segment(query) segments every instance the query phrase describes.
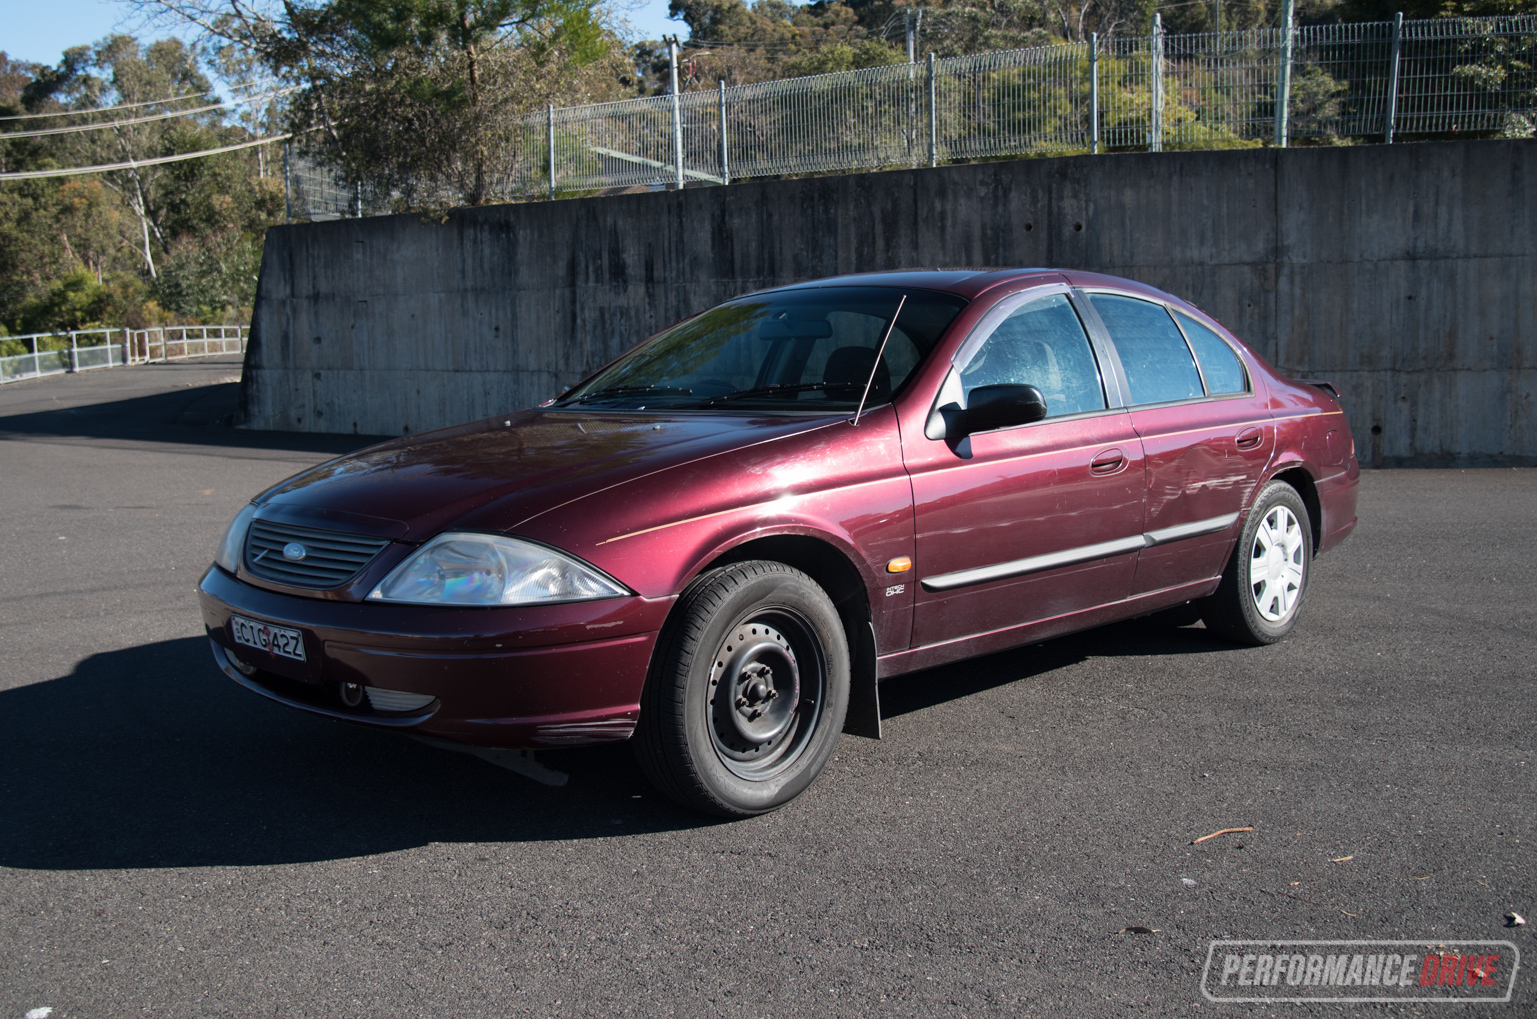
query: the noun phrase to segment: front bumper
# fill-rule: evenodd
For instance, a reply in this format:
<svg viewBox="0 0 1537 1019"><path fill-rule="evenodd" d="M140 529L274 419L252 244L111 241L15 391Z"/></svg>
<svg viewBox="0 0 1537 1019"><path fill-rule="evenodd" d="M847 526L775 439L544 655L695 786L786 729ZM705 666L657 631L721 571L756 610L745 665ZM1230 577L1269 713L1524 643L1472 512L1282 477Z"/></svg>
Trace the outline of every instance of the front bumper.
<svg viewBox="0 0 1537 1019"><path fill-rule="evenodd" d="M216 662L229 678L268 698L308 712L367 725L428 734L469 744L507 748L567 746L627 739L638 721L640 696L656 638L673 599L620 598L571 604L513 608L475 609L346 602L306 598L261 589L211 566L197 587L202 613ZM235 615L301 631L307 660L299 662L234 642L229 617ZM342 683L431 696L433 701L411 712L374 711L368 700L349 708L340 695ZM255 670L246 675L232 658Z"/></svg>

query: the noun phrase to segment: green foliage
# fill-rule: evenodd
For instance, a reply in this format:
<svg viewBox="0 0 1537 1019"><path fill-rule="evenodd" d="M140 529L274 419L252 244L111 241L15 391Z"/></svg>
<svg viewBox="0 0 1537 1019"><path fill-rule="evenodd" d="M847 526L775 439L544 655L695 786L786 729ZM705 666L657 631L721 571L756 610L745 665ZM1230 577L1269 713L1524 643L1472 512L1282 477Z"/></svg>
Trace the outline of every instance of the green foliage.
<svg viewBox="0 0 1537 1019"><path fill-rule="evenodd" d="M22 333L89 328L101 326L110 303L110 292L90 271L81 267L52 282L44 293L23 302L17 316L18 332Z"/></svg>
<svg viewBox="0 0 1537 1019"><path fill-rule="evenodd" d="M84 328L227 321L251 306L262 235L283 213L282 181L257 174L257 153L251 150L176 163L81 176L0 183L0 326L11 334ZM75 110L83 113L121 103L152 102L136 111L141 116L207 104L204 98L155 102L171 95L204 92L210 87L194 52L175 39L145 43L119 34L92 45L72 48L55 68L0 59L0 115ZM0 122L0 169L21 170L144 159L221 146L251 137L247 127L226 126L216 111L99 131L6 140L5 131L38 126L36 121Z"/></svg>
<svg viewBox="0 0 1537 1019"><path fill-rule="evenodd" d="M810 75L905 63L906 55L895 47L873 39L865 39L854 45L838 42L804 55L786 60L784 66L786 72L793 76Z"/></svg>
<svg viewBox="0 0 1537 1019"><path fill-rule="evenodd" d="M1537 0L1343 0L1338 9L1340 20L1350 22L1391 21L1397 12L1402 11L1406 19L1423 19L1441 17L1472 17L1537 13Z"/></svg>
<svg viewBox="0 0 1537 1019"><path fill-rule="evenodd" d="M284 124L315 159L382 194L404 194L413 206L480 204L489 199L499 151L518 144L506 131L518 114L550 102L570 104L622 96L624 65L618 41L605 26L599 0L319 0L258 9L235 0L141 0L205 29L215 38L221 64L257 66L299 87L286 103Z"/></svg>
<svg viewBox="0 0 1537 1019"><path fill-rule="evenodd" d="M204 236L176 247L162 265L159 275L150 289L159 305L183 317L198 321L219 321L253 305L261 255L261 243L250 235L236 231L227 231Z"/></svg>

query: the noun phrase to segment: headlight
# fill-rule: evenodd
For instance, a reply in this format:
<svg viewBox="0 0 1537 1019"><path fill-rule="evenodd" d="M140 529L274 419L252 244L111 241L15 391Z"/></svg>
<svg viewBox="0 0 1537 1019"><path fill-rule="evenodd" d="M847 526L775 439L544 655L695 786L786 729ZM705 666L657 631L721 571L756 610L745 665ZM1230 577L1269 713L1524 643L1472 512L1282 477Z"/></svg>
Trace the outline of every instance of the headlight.
<svg viewBox="0 0 1537 1019"><path fill-rule="evenodd" d="M368 600L425 604L494 606L590 600L627 595L629 591L580 561L544 546L513 538L488 534L451 532L438 535L400 565L368 595Z"/></svg>
<svg viewBox="0 0 1537 1019"><path fill-rule="evenodd" d="M248 504L238 512L229 526L216 552L214 563L232 574L236 572L241 559L246 536L251 520L256 510L255 504Z"/></svg>

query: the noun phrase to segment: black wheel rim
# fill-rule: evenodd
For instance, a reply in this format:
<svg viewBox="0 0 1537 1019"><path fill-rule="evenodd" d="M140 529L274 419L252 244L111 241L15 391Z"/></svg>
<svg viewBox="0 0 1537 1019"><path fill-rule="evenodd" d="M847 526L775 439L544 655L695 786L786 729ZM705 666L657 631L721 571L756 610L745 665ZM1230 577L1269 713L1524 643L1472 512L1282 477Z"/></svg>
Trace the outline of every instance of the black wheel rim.
<svg viewBox="0 0 1537 1019"><path fill-rule="evenodd" d="M714 750L721 763L736 776L747 781L769 781L790 768L805 751L819 723L827 684L826 658L810 624L799 613L786 607L759 608L727 630L711 661L707 696L704 708Z"/></svg>

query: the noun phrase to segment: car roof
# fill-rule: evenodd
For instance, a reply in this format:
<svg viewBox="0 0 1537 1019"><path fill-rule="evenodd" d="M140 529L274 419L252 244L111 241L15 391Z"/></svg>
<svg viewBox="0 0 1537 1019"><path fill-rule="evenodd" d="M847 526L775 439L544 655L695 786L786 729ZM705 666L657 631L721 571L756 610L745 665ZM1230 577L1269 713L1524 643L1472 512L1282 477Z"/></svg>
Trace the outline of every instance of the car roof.
<svg viewBox="0 0 1537 1019"><path fill-rule="evenodd" d="M1047 268L987 268L915 268L840 275L765 289L775 291L809 289L838 286L866 286L903 287L949 292L970 300L998 285L1036 276L1060 276L1061 270Z"/></svg>

